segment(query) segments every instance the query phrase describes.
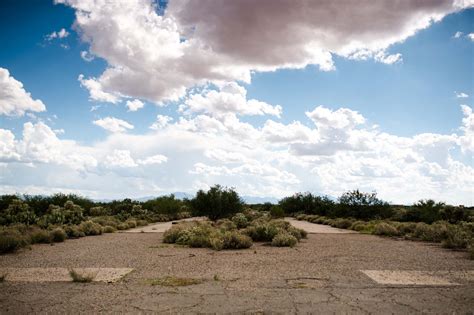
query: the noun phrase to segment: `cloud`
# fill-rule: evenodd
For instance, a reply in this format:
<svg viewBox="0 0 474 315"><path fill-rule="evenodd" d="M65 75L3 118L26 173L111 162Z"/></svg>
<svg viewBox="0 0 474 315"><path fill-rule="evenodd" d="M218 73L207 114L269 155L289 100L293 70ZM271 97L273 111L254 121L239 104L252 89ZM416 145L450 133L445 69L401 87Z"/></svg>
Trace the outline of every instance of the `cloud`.
<svg viewBox="0 0 474 315"><path fill-rule="evenodd" d="M58 39L62 39L67 37L71 34L68 31L63 28L62 29L58 31L54 31L46 36L46 38L49 42L50 41L57 38Z"/></svg>
<svg viewBox="0 0 474 315"><path fill-rule="evenodd" d="M149 0L118 2L103 0L94 1L94 6L89 2L74 0L56 0L74 8L76 12L75 25L80 32L82 40L90 45L89 52L107 61L108 67L100 76L81 80L82 86L89 90L91 99L114 103L123 97L145 99L158 104L181 99L191 87L213 83L240 81L249 83L253 72L274 71L280 69L300 69L313 64L323 71L335 70L333 55L356 60L372 59L378 62L392 64L402 61L402 54L388 52L392 45L401 42L449 14L473 5L468 2L445 0L413 2L372 1L366 0L361 2L331 1L254 1L169 1L164 15L159 15L154 4ZM264 104L251 104L258 107Z"/></svg>
<svg viewBox="0 0 474 315"><path fill-rule="evenodd" d="M469 95L463 92L455 92L455 96L458 98L468 98L469 96Z"/></svg>
<svg viewBox="0 0 474 315"><path fill-rule="evenodd" d="M112 117L107 117L105 118L93 121L94 124L108 131L113 133L122 132L133 129L134 127L133 125L123 120Z"/></svg>
<svg viewBox="0 0 474 315"><path fill-rule="evenodd" d="M130 101L129 99L126 103L126 105L128 109L128 111L136 111L144 107L144 103L137 99Z"/></svg>
<svg viewBox="0 0 474 315"><path fill-rule="evenodd" d="M87 51L81 51L80 54L81 58L86 61L88 62L92 62L90 61L94 60L94 56L92 55Z"/></svg>
<svg viewBox="0 0 474 315"><path fill-rule="evenodd" d="M25 91L23 84L12 77L7 69L0 67L0 115L13 116L23 116L27 111L38 112L46 111L46 108L42 101L38 99L34 100L29 92Z"/></svg>
<svg viewBox="0 0 474 315"><path fill-rule="evenodd" d="M469 151L474 154L474 114L471 107L464 105L460 105L464 116L462 120L462 124L461 129L464 134L460 137L460 141L461 147L463 151Z"/></svg>
<svg viewBox="0 0 474 315"><path fill-rule="evenodd" d="M280 117L283 108L279 105L273 106L264 102L253 99L247 100L247 92L245 88L234 82L228 82L221 85L220 86L218 91L214 90L211 90L203 94L199 93L193 94L188 97L180 107L180 111L184 113L195 113L202 112L218 116L229 113L233 113L243 115L271 115Z"/></svg>
<svg viewBox="0 0 474 315"><path fill-rule="evenodd" d="M120 102L120 98L118 96L104 91L100 82L93 78L88 79L84 79L84 78L83 74L80 74L78 78L79 81L82 87L84 87L88 89L90 94L90 99L94 101L116 103Z"/></svg>
<svg viewBox="0 0 474 315"><path fill-rule="evenodd" d="M162 115L157 115L156 120L149 128L153 130L158 130L163 128L167 126L173 119L173 118L168 116Z"/></svg>
<svg viewBox="0 0 474 315"><path fill-rule="evenodd" d="M474 41L474 33L470 33L466 35L471 41Z"/></svg>
<svg viewBox="0 0 474 315"><path fill-rule="evenodd" d="M10 191L15 187L21 192L28 187L44 187L45 191L58 188L77 189L89 195L104 198L130 197L177 191L193 192L197 188L218 183L235 187L243 195L281 197L299 191L309 191L336 196L347 190L358 188L368 191L377 190L381 198L395 202L410 203L421 198L435 198L454 203L472 204L471 189L474 183L474 168L456 159L453 151L459 148L467 153L474 148L472 141L474 129L472 109L464 104L461 108L464 115L458 134L420 134L409 137L400 137L372 128L362 114L348 108L331 108L318 106L306 113L311 123L296 121L286 124L269 120L260 126L253 127L241 121L233 113L217 118L204 113L173 121L161 115L157 120L166 121L166 125L144 134L110 133L104 140L85 146L70 140L61 139L52 129L43 123L25 123L22 138L16 139L11 131L0 128L0 162L4 162L1 185Z"/></svg>
<svg viewBox="0 0 474 315"><path fill-rule="evenodd" d="M453 36L453 38L460 38L463 34L463 32L457 31Z"/></svg>

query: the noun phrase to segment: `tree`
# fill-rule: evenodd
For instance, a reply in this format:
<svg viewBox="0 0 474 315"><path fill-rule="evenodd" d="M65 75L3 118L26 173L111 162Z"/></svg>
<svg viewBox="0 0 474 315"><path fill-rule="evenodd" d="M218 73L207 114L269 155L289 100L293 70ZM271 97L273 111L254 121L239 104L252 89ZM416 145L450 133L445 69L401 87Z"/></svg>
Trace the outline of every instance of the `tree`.
<svg viewBox="0 0 474 315"><path fill-rule="evenodd" d="M211 220L215 220L230 216L242 210L243 206L243 202L236 191L232 188L223 187L219 185L215 185L206 192L199 190L194 198L190 202L193 212L197 215L208 216Z"/></svg>
<svg viewBox="0 0 474 315"><path fill-rule="evenodd" d="M354 191L349 191L343 194L339 197L339 207L337 207L336 211L332 213L332 216L343 217L352 217L360 219L365 219L388 218L392 215L392 211L388 203L377 198L377 192L367 193L361 192L358 190L352 190Z"/></svg>

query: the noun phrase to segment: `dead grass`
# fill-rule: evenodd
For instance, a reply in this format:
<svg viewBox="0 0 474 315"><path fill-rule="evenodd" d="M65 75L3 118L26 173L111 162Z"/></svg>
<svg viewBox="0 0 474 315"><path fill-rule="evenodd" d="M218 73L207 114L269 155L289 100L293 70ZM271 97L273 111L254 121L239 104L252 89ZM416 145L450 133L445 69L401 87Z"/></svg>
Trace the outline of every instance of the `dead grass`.
<svg viewBox="0 0 474 315"><path fill-rule="evenodd" d="M73 282L82 283L87 283L92 282L96 275L92 274L83 274L79 273L75 270L74 269L70 269L69 271L69 275L71 276Z"/></svg>
<svg viewBox="0 0 474 315"><path fill-rule="evenodd" d="M157 285L161 286L174 287L185 286L194 285L202 283L202 279L185 278L181 278L172 276L168 276L163 278L147 279L146 283L153 286Z"/></svg>

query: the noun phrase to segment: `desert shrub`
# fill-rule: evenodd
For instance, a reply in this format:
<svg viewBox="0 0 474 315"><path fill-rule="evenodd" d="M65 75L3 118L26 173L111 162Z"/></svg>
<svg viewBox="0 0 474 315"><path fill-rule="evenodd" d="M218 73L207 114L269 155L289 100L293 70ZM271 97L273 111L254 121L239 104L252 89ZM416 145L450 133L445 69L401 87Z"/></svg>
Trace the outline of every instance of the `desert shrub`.
<svg viewBox="0 0 474 315"><path fill-rule="evenodd" d="M52 235L46 230L39 228L34 227L28 233L32 244L41 243L51 243L52 241Z"/></svg>
<svg viewBox="0 0 474 315"><path fill-rule="evenodd" d="M469 257L471 260L474 260L474 239L471 239L470 243L468 247L468 251Z"/></svg>
<svg viewBox="0 0 474 315"><path fill-rule="evenodd" d="M62 242L66 240L67 236L66 232L61 228L60 227L56 227L58 228L54 228L51 232L50 230L50 237L53 242Z"/></svg>
<svg viewBox="0 0 474 315"><path fill-rule="evenodd" d="M0 253L12 252L24 246L28 245L29 241L27 237L19 232L18 230L9 228L11 229L6 229L0 230Z"/></svg>
<svg viewBox="0 0 474 315"><path fill-rule="evenodd" d="M217 185L212 187L206 192L199 190L194 198L190 202L193 212L197 215L208 216L211 220L215 220L226 217L241 211L243 207L243 202L236 191L231 188L225 188Z"/></svg>
<svg viewBox="0 0 474 315"><path fill-rule="evenodd" d="M76 225L66 225L68 226L64 226L64 230L66 233L68 238L77 238L84 237L85 235L85 233Z"/></svg>
<svg viewBox="0 0 474 315"><path fill-rule="evenodd" d="M290 226L287 230L288 233L293 236L299 241L302 239L308 238L307 237L307 233L305 230L296 228L292 226Z"/></svg>
<svg viewBox="0 0 474 315"><path fill-rule="evenodd" d="M365 229L366 225L366 222L364 221L359 221L361 220L353 222L349 228L351 230L357 231L361 231Z"/></svg>
<svg viewBox="0 0 474 315"><path fill-rule="evenodd" d="M331 225L337 228L343 229L347 229L351 226L354 221L349 219L340 218L333 221L335 222Z"/></svg>
<svg viewBox="0 0 474 315"><path fill-rule="evenodd" d="M157 214L161 214L173 216L178 216L180 212L182 212L184 204L181 200L175 198L172 194L168 196L161 196L154 199L149 200L143 203L143 208L153 213Z"/></svg>
<svg viewBox="0 0 474 315"><path fill-rule="evenodd" d="M297 238L287 232L279 232L272 240L271 244L272 246L281 247L294 247L297 243L298 242Z"/></svg>
<svg viewBox="0 0 474 315"><path fill-rule="evenodd" d="M233 230L237 229L237 225L232 221L228 219L221 219L217 221L216 222L216 226L220 228L222 231L226 231Z"/></svg>
<svg viewBox="0 0 474 315"><path fill-rule="evenodd" d="M393 213L392 208L384 201L377 198L376 192L368 193L360 192L358 189L353 191L350 191L343 194L339 197L339 204L332 209L328 214L331 217L352 217L358 219L382 219L391 217Z"/></svg>
<svg viewBox="0 0 474 315"><path fill-rule="evenodd" d="M247 217L242 213L237 213L232 219L232 221L236 226L239 230L240 229L247 227L248 223L249 223Z"/></svg>
<svg viewBox="0 0 474 315"><path fill-rule="evenodd" d="M375 228L373 233L376 235L391 236L395 236L399 235L399 233L396 227L393 226L388 223L384 222L381 222L377 224L376 223Z"/></svg>
<svg viewBox="0 0 474 315"><path fill-rule="evenodd" d="M166 230L163 235L163 242L166 243L176 243L176 242L185 232L188 226L185 224L176 224L178 225L173 225L170 229Z"/></svg>
<svg viewBox="0 0 474 315"><path fill-rule="evenodd" d="M281 218L285 216L285 211L281 207L277 205L273 205L270 209L270 215L275 218Z"/></svg>
<svg viewBox="0 0 474 315"><path fill-rule="evenodd" d="M127 230L129 227L127 223L120 223L117 225L117 229L120 230Z"/></svg>
<svg viewBox="0 0 474 315"><path fill-rule="evenodd" d="M112 216L100 216L96 217L90 218L92 219L90 220L101 225L102 226L111 226L115 228L116 228L119 223L118 219Z"/></svg>
<svg viewBox="0 0 474 315"><path fill-rule="evenodd" d="M136 228L137 226L137 221L135 220L130 219L125 222L126 223L128 228L130 229L132 228Z"/></svg>
<svg viewBox="0 0 474 315"><path fill-rule="evenodd" d="M137 226L144 226L148 225L148 221L144 220L137 220L136 222Z"/></svg>
<svg viewBox="0 0 474 315"><path fill-rule="evenodd" d="M304 212L305 214L309 214L326 215L332 211L335 205L334 202L325 196L316 196L310 193L298 193L292 196L286 197L279 201L279 205L282 209L284 213L288 214L292 214L300 212Z"/></svg>
<svg viewBox="0 0 474 315"><path fill-rule="evenodd" d="M91 274L82 274L78 272L73 269L71 269L70 271L69 269L69 274L73 282L84 283L88 283L92 281L95 277L95 275Z"/></svg>
<svg viewBox="0 0 474 315"><path fill-rule="evenodd" d="M430 229L431 229L429 225L425 223L421 222L420 222L418 223L417 223L413 233L412 236L417 239L424 240L430 239L429 238L429 236L431 232Z"/></svg>
<svg viewBox="0 0 474 315"><path fill-rule="evenodd" d="M266 223L262 223L264 224L259 224L251 226L244 230L244 234L245 234L252 238L253 241L260 242L271 242L274 237L274 236L278 234L279 230L275 225L273 225Z"/></svg>
<svg viewBox="0 0 474 315"><path fill-rule="evenodd" d="M252 240L249 236L245 235L242 234L236 231L228 231L223 234L223 249L243 249L248 248L252 246Z"/></svg>
<svg viewBox="0 0 474 315"><path fill-rule="evenodd" d="M442 241L442 246L447 248L456 249L463 249L467 248L468 245L472 238L472 237L469 232L459 226L451 225L452 226L448 226L446 238Z"/></svg>
<svg viewBox="0 0 474 315"><path fill-rule="evenodd" d="M176 218L179 220L180 220L192 217L192 214L190 212L186 211L181 211L183 212L179 212L176 214ZM181 209L182 210L184 206L182 206Z"/></svg>
<svg viewBox="0 0 474 315"><path fill-rule="evenodd" d="M90 221L86 221L82 222L79 226L79 229L86 235L98 235L102 234L102 226L99 224L89 220Z"/></svg>
<svg viewBox="0 0 474 315"><path fill-rule="evenodd" d="M94 207L90 208L89 212L90 216L105 216L110 215L110 209L100 206L96 206L98 207Z"/></svg>
<svg viewBox="0 0 474 315"><path fill-rule="evenodd" d="M214 235L210 236L209 240L210 248L211 248L218 251L224 249L224 238L220 235L216 234L218 235Z"/></svg>
<svg viewBox="0 0 474 315"><path fill-rule="evenodd" d="M102 228L102 232L105 233L114 233L116 230L117 229L111 226L105 226Z"/></svg>
<svg viewBox="0 0 474 315"><path fill-rule="evenodd" d="M405 235L414 233L417 226L417 224L413 222L409 222L405 223L400 223L397 227L398 230L400 235Z"/></svg>

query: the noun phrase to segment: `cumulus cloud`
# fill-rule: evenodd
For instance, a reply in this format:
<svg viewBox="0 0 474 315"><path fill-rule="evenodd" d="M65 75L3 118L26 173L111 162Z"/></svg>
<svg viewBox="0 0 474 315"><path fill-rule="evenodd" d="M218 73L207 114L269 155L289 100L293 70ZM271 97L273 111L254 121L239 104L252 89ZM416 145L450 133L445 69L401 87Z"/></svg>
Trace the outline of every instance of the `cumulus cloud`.
<svg viewBox="0 0 474 315"><path fill-rule="evenodd" d="M87 51L81 51L80 54L81 58L86 61L88 62L92 62L90 61L94 60L94 56L92 55Z"/></svg>
<svg viewBox="0 0 474 315"><path fill-rule="evenodd" d="M464 116L462 120L462 124L461 129L464 134L460 138L461 147L463 151L467 151L474 152L474 114L472 108L466 105L460 105Z"/></svg>
<svg viewBox="0 0 474 315"><path fill-rule="evenodd" d="M466 35L471 41L474 41L474 33L470 33Z"/></svg>
<svg viewBox="0 0 474 315"><path fill-rule="evenodd" d="M204 114L180 119L174 122L165 118L166 126L143 135L111 133L102 141L86 146L60 138L53 130L43 123L25 123L22 138L16 139L11 131L0 129L0 162L7 162L3 170L2 184L6 187L29 185L52 187L78 188L85 192L94 192L104 198L115 198L129 195L132 189L137 196L178 191L192 192L197 188L218 183L235 187L244 195L281 197L297 191L309 191L336 196L348 189L377 190L382 198L398 202L410 203L421 198L435 198L450 202L472 204L471 191L474 175L474 168L454 158L453 150L460 148L466 152L473 149L473 116L471 107L464 105L462 109L464 117L458 134L420 134L410 137L399 137L368 126L362 114L347 108L332 109L320 105L307 112L310 124L297 121L286 124L269 120L259 127L248 125L233 115L220 119ZM68 187L64 182L65 173L72 181ZM25 178L34 178L34 182L23 180Z"/></svg>
<svg viewBox="0 0 474 315"><path fill-rule="evenodd" d="M264 102L253 99L247 100L247 92L245 88L234 82L229 82L224 84L220 85L219 91L213 90L203 93L198 93L190 95L180 107L180 111L186 113L191 113L204 112L213 115L219 116L228 113L233 113L243 115L271 115L280 117L283 108L279 105L273 106Z"/></svg>
<svg viewBox="0 0 474 315"><path fill-rule="evenodd" d="M128 109L128 111L136 111L144 107L144 103L137 99L133 100L128 100L126 103L126 105Z"/></svg>
<svg viewBox="0 0 474 315"><path fill-rule="evenodd" d="M46 39L49 41L53 40L57 38L58 39L62 39L68 37L70 34L66 29L62 28L62 29L58 31L54 31L46 36Z"/></svg>
<svg viewBox="0 0 474 315"><path fill-rule="evenodd" d="M335 69L333 55L358 60L372 59L387 64L399 63L403 57L398 53L387 52L393 44L401 42L447 15L473 4L469 2L445 0L413 2L374 1L365 0L361 2L333 1L257 1L170 1L163 15L159 15L151 0L118 1L97 0L93 3L75 0L56 0L74 8L76 12L75 25L80 32L82 40L89 44L91 53L106 60L109 66L99 77L80 80L82 85L90 91L91 99L115 103L122 97L146 99L159 104L168 101L178 101L190 87L205 85L210 82L237 81L250 82L252 71L272 71L284 68L303 68L309 65L317 65L322 72ZM251 104L258 107L264 104Z"/></svg>
<svg viewBox="0 0 474 315"><path fill-rule="evenodd" d="M158 130L163 128L167 126L173 119L172 117L164 115L157 115L156 120L149 128L153 130Z"/></svg>
<svg viewBox="0 0 474 315"><path fill-rule="evenodd" d="M0 67L0 115L15 116L23 116L28 111L37 112L41 112L46 110L44 103L38 99L34 100L29 92L25 91L22 83L11 76L8 70Z"/></svg>
<svg viewBox="0 0 474 315"><path fill-rule="evenodd" d="M94 124L108 131L113 133L122 132L133 129L134 127L133 125L123 120L113 117L105 117L107 118L100 119L93 121Z"/></svg>
<svg viewBox="0 0 474 315"><path fill-rule="evenodd" d="M453 36L453 38L460 38L463 34L463 32L459 31L457 31Z"/></svg>

